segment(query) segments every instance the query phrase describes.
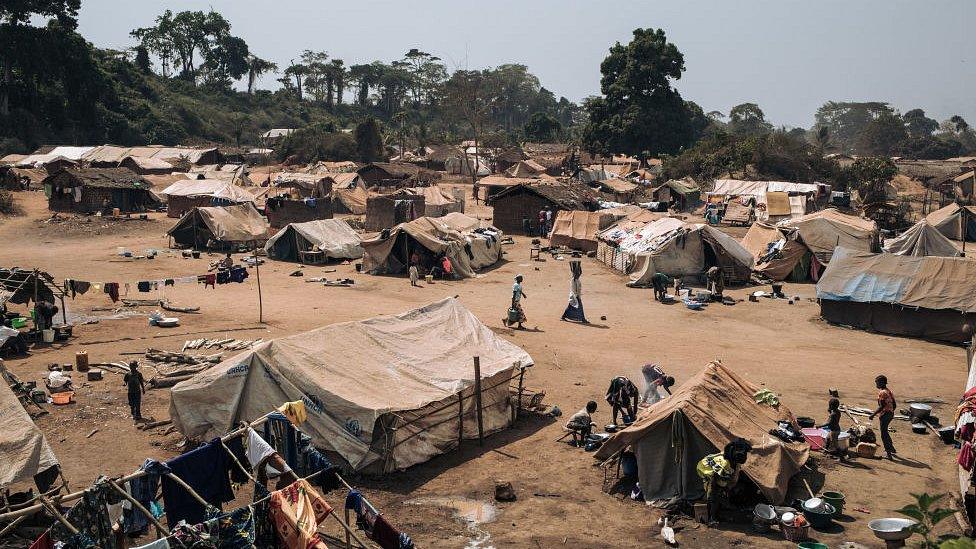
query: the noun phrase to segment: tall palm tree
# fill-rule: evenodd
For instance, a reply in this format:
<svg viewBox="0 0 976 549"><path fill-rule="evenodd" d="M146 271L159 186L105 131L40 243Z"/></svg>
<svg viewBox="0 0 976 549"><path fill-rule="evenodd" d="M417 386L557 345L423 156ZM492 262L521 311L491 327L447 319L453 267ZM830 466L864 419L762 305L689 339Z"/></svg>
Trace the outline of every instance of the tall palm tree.
<svg viewBox="0 0 976 549"><path fill-rule="evenodd" d="M347 77L347 72L344 63L341 59L331 59L330 69L336 96L336 104L341 105L343 102L344 89L346 85Z"/></svg>
<svg viewBox="0 0 976 549"><path fill-rule="evenodd" d="M255 85L258 78L264 74L271 72L277 72L278 66L276 63L259 58L253 54L248 56L247 60L248 68L248 94L253 94Z"/></svg>

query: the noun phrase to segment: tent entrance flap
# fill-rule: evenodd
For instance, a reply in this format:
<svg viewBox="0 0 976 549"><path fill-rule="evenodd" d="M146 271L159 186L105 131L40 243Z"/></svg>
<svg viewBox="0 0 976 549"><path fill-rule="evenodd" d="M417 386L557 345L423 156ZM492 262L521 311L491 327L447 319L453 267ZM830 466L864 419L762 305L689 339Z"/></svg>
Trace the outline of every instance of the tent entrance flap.
<svg viewBox="0 0 976 549"><path fill-rule="evenodd" d="M704 497L703 485L696 472L696 465L704 456L718 451L687 419L679 409L671 417L669 421L662 422L654 427L646 437L637 442L634 447L638 465L638 477L645 499L649 501L677 497L688 502Z"/></svg>

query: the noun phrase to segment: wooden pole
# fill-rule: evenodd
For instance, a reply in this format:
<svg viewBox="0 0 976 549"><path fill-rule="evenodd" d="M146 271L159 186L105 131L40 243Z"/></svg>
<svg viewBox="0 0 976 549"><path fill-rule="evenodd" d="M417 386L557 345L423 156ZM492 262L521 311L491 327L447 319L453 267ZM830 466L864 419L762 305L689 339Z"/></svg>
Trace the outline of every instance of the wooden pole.
<svg viewBox="0 0 976 549"><path fill-rule="evenodd" d="M480 357L476 356L474 359L475 392L476 410L478 426L479 445L483 447L484 439L483 424L482 403L481 380L481 372Z"/></svg>
<svg viewBox="0 0 976 549"><path fill-rule="evenodd" d="M459 418L458 441L458 450L460 450L463 438L463 430L464 426L463 417L463 395L462 397L463 390L458 394L459 400Z"/></svg>
<svg viewBox="0 0 976 549"><path fill-rule="evenodd" d="M170 473L165 473L165 476L180 485L184 489L205 508L211 505L191 487L184 481L174 473L168 472Z"/></svg>
<svg viewBox="0 0 976 549"><path fill-rule="evenodd" d="M157 518L137 500L132 496L114 480L109 479L108 482L110 486L124 498L127 500L153 524L157 530L157 539L160 535L167 537L171 535L168 529L160 523Z"/></svg>
<svg viewBox="0 0 976 549"><path fill-rule="evenodd" d="M24 516L20 516L0 530L0 539L1 539L16 528L16 527L28 517Z"/></svg>
<svg viewBox="0 0 976 549"><path fill-rule="evenodd" d="M519 418L522 401L523 390L524 384L524 380L525 368L521 366L521 363L517 363L517 367L518 367L520 371L519 376L518 389L518 393L516 399L516 405L515 409L513 413L513 424Z"/></svg>
<svg viewBox="0 0 976 549"><path fill-rule="evenodd" d="M71 524L67 519L45 496L41 496L40 499L41 504L70 532L75 535L79 533L78 529Z"/></svg>
<svg viewBox="0 0 976 549"><path fill-rule="evenodd" d="M351 541L351 532L346 529L345 536L345 542L347 549L351 549L352 546ZM344 511L345 522L348 524L350 521L350 510L347 508L345 508Z"/></svg>
<svg viewBox="0 0 976 549"><path fill-rule="evenodd" d="M255 264L259 301L259 323L263 323L263 302L262 289L260 275L260 261L256 254L256 241L252 247L252 254Z"/></svg>

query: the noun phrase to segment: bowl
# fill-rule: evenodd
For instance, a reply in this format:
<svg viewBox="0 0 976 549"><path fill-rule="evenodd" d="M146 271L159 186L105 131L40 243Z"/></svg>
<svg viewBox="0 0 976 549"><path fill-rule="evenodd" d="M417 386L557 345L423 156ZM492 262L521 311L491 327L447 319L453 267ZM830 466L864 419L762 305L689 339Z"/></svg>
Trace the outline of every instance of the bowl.
<svg viewBox="0 0 976 549"><path fill-rule="evenodd" d="M804 510L808 510L820 512L825 508L825 503L823 499L814 497L803 502L802 506Z"/></svg>
<svg viewBox="0 0 976 549"><path fill-rule="evenodd" d="M869 529L880 539L888 541L901 541L906 539L912 535L912 528L917 522L904 518L882 518L871 520L868 524Z"/></svg>
<svg viewBox="0 0 976 549"><path fill-rule="evenodd" d="M817 510L806 508L803 511L803 515L814 529L821 529L828 528L833 521L833 517L836 511L834 507L827 503L823 503L823 509Z"/></svg>
<svg viewBox="0 0 976 549"><path fill-rule="evenodd" d="M766 522L774 522L777 517L776 511L771 506L764 504L757 504L754 509L754 514L755 518Z"/></svg>
<svg viewBox="0 0 976 549"><path fill-rule="evenodd" d="M818 542L814 542L808 541L806 542L802 542L797 545L798 549L829 549L829 546L825 544Z"/></svg>

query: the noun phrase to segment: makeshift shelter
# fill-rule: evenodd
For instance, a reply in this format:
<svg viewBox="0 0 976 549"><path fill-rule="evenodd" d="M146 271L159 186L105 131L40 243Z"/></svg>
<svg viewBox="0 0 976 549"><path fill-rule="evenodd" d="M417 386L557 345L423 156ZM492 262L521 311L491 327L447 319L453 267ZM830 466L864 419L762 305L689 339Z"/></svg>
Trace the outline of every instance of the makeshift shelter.
<svg viewBox="0 0 976 549"><path fill-rule="evenodd" d="M160 194L166 196L168 217L180 218L188 211L196 207L221 206L248 203L253 203L255 199L249 192L235 185L228 181L208 179L185 179L174 183L162 190Z"/></svg>
<svg viewBox="0 0 976 549"><path fill-rule="evenodd" d="M326 174L313 174L290 172L282 172L277 174L273 183L276 188L288 190L289 194L298 198L325 198L329 197L332 191L333 178Z"/></svg>
<svg viewBox="0 0 976 549"><path fill-rule="evenodd" d="M456 154L446 159L444 163L444 168L447 173L458 175L469 176L475 173L480 177L490 175L491 173L489 161L482 156Z"/></svg>
<svg viewBox="0 0 976 549"><path fill-rule="evenodd" d="M409 163L372 163L356 171L368 187L393 187L416 186L423 183L430 183L440 178L438 174Z"/></svg>
<svg viewBox="0 0 976 549"><path fill-rule="evenodd" d="M615 202L626 203L635 201L635 194L639 187L637 184L624 179L610 178L593 182L592 185L612 197Z"/></svg>
<svg viewBox="0 0 976 549"><path fill-rule="evenodd" d="M533 184L521 184L504 189L491 197L489 201L493 209L493 224L507 233L524 234L538 234L538 211L549 207L556 215L559 211L568 210L593 211L599 208L597 192L585 185L577 183L562 184L558 183L539 183L537 181Z"/></svg>
<svg viewBox="0 0 976 549"><path fill-rule="evenodd" d="M54 467L59 467L59 462L44 435L31 418L18 398L6 381L6 371L0 364L0 417L3 423L3 428L0 432L0 470L0 490L4 490L16 483L32 480L35 475L45 472Z"/></svg>
<svg viewBox="0 0 976 549"><path fill-rule="evenodd" d="M269 258L284 261L306 262L307 252L321 252L322 260L333 259L357 259L363 256L363 250L361 246L361 238L344 220L326 219L300 223L291 223L270 238L264 246Z"/></svg>
<svg viewBox="0 0 976 549"><path fill-rule="evenodd" d="M364 224L366 231L374 232L391 228L398 224L411 221L423 216L425 211L425 196L409 193L395 193L384 195L376 195L368 197L366 201L366 215Z"/></svg>
<svg viewBox="0 0 976 549"><path fill-rule="evenodd" d="M410 257L415 250L421 257L421 268L434 264L437 259L444 256L449 258L457 275L466 278L475 276L475 270L496 264L502 258L501 232L495 232L490 229L481 229L463 232L455 229L438 218L421 217L412 221L398 225L391 230L388 236L382 234L372 239L363 241L364 255L363 270L370 274L402 274L408 271Z"/></svg>
<svg viewBox="0 0 976 549"><path fill-rule="evenodd" d="M424 198L424 204L423 215L430 217L440 217L452 212L463 212L464 206L464 200L447 194L444 190L435 185L424 187L403 188L392 195L396 197L401 197L406 195L421 196Z"/></svg>
<svg viewBox="0 0 976 549"><path fill-rule="evenodd" d="M699 185L690 177L686 177L680 180L672 179L654 188L651 192L651 198L653 201L671 203L676 211L685 211L697 207L701 202L701 190ZM638 170L638 177L642 177Z"/></svg>
<svg viewBox="0 0 976 549"><path fill-rule="evenodd" d="M821 315L829 322L896 335L919 337L957 343L969 342L972 337L963 327L976 325L976 262L965 258L943 257L918 257L881 254L838 248L817 285L817 296L821 305Z"/></svg>
<svg viewBox="0 0 976 549"><path fill-rule="evenodd" d="M805 443L788 443L769 435L769 431L776 428L778 421L796 422L790 410L782 403L775 407L755 401L753 395L761 389L719 362L711 362L701 371L678 388L672 395L641 412L633 424L610 437L595 454L596 459L607 460L630 446L636 455L639 483L646 501L677 499L688 501L700 500L704 495L703 485L695 470L698 462L707 455L722 451L725 445L739 438L747 440L753 447L740 471L753 482L768 502L779 505L785 500L791 478L801 470L809 457L810 447Z"/></svg>
<svg viewBox="0 0 976 549"><path fill-rule="evenodd" d="M327 180L327 182L331 182L331 188L333 191L341 189L351 189L365 186L361 178L357 173L353 172L332 173L327 172L323 174Z"/></svg>
<svg viewBox="0 0 976 549"><path fill-rule="evenodd" d="M505 175L509 177L526 178L538 177L546 172L546 168L538 163L530 159L528 159L519 161L504 171Z"/></svg>
<svg viewBox="0 0 976 549"><path fill-rule="evenodd" d="M469 232L482 227L482 222L477 218L471 217L459 212L451 212L437 219L452 229L462 233ZM498 229L490 226L486 227L498 233Z"/></svg>
<svg viewBox="0 0 976 549"><path fill-rule="evenodd" d="M920 257L930 256L955 257L960 255L960 250L956 248L954 244L940 232L929 224L923 219L896 238L886 239L882 248L884 252L893 254Z"/></svg>
<svg viewBox="0 0 976 549"><path fill-rule="evenodd" d="M827 264L834 249L839 246L854 250L871 251L877 249L878 230L874 221L841 213L833 208L824 210L781 222L777 226L796 229L805 246L813 252L821 263Z"/></svg>
<svg viewBox="0 0 976 549"><path fill-rule="evenodd" d="M461 439L478 438L473 359L480 357L482 421L486 435L506 428L511 420L510 383L516 373L533 364L530 355L492 332L456 299L446 299L400 314L332 325L261 344L173 387L169 416L184 435L200 439L221 435L240 421L257 417L287 401L303 400L309 417L301 426L315 447L337 454L355 471L388 472L405 469L455 448Z"/></svg>
<svg viewBox="0 0 976 549"><path fill-rule="evenodd" d="M92 213L101 211L108 212L115 208L123 212L143 211L157 207L159 202L150 191L151 187L150 183L142 177L125 168L110 168L104 169L86 168L84 169L68 169L62 170L45 178L43 183L49 198L49 209L53 211Z"/></svg>
<svg viewBox="0 0 976 549"><path fill-rule="evenodd" d="M221 207L197 207L186 213L167 233L174 241L176 245L198 249L225 249L238 245L255 242L263 242L267 239L268 225L251 203Z"/></svg>
<svg viewBox="0 0 976 549"><path fill-rule="evenodd" d="M342 214L365 215L369 194L363 185L352 188L334 190L332 196L333 212L336 214Z"/></svg>
<svg viewBox="0 0 976 549"><path fill-rule="evenodd" d="M486 201L503 191L511 187L524 184L532 185L547 182L541 177L512 177L504 175L491 175L478 180L479 187L482 189L482 196ZM554 182L554 179L549 178L548 182Z"/></svg>
<svg viewBox="0 0 976 549"><path fill-rule="evenodd" d="M119 163L119 167L126 168L140 175L162 175L171 173L176 170L171 163L161 159L129 156L124 159Z"/></svg>
<svg viewBox="0 0 976 549"><path fill-rule="evenodd" d="M954 202L927 215L926 221L949 239L960 241L964 239L969 242L976 241L976 206L961 206Z"/></svg>
<svg viewBox="0 0 976 549"><path fill-rule="evenodd" d="M574 210L570 211L559 211L554 221L552 230L549 235L550 246L555 247L564 246L574 250L587 252L596 251L598 244L596 234L610 225L615 221L614 216L604 211L591 212Z"/></svg>
<svg viewBox="0 0 976 549"><path fill-rule="evenodd" d="M756 218L761 221L779 221L793 216L794 209L799 210L802 204L803 211L806 211L806 199L813 199L829 195L830 186L818 183L801 183L774 181L749 181L726 179L719 179L714 182L712 190L707 193L710 199L717 199L721 201L728 201L735 198L744 199L751 199L756 208ZM804 197L794 201L790 200L791 197ZM744 204L746 200L739 200ZM773 201L770 206L769 199Z"/></svg>
<svg viewBox="0 0 976 549"><path fill-rule="evenodd" d="M745 282L749 280L754 261L750 253L732 238L720 231L707 225L686 223L678 219L667 217L642 225L618 224L598 234L597 258L609 266L625 274L631 274L631 286L645 286L650 284L650 277L659 272L672 276L700 276L710 267L717 266L722 269L727 282L732 284Z"/></svg>
<svg viewBox="0 0 976 549"><path fill-rule="evenodd" d="M796 282L803 282L811 279L816 281L822 268L807 247L798 239L797 231L757 222L751 226L741 243L750 253L755 260L754 271L774 281L790 280Z"/></svg>

